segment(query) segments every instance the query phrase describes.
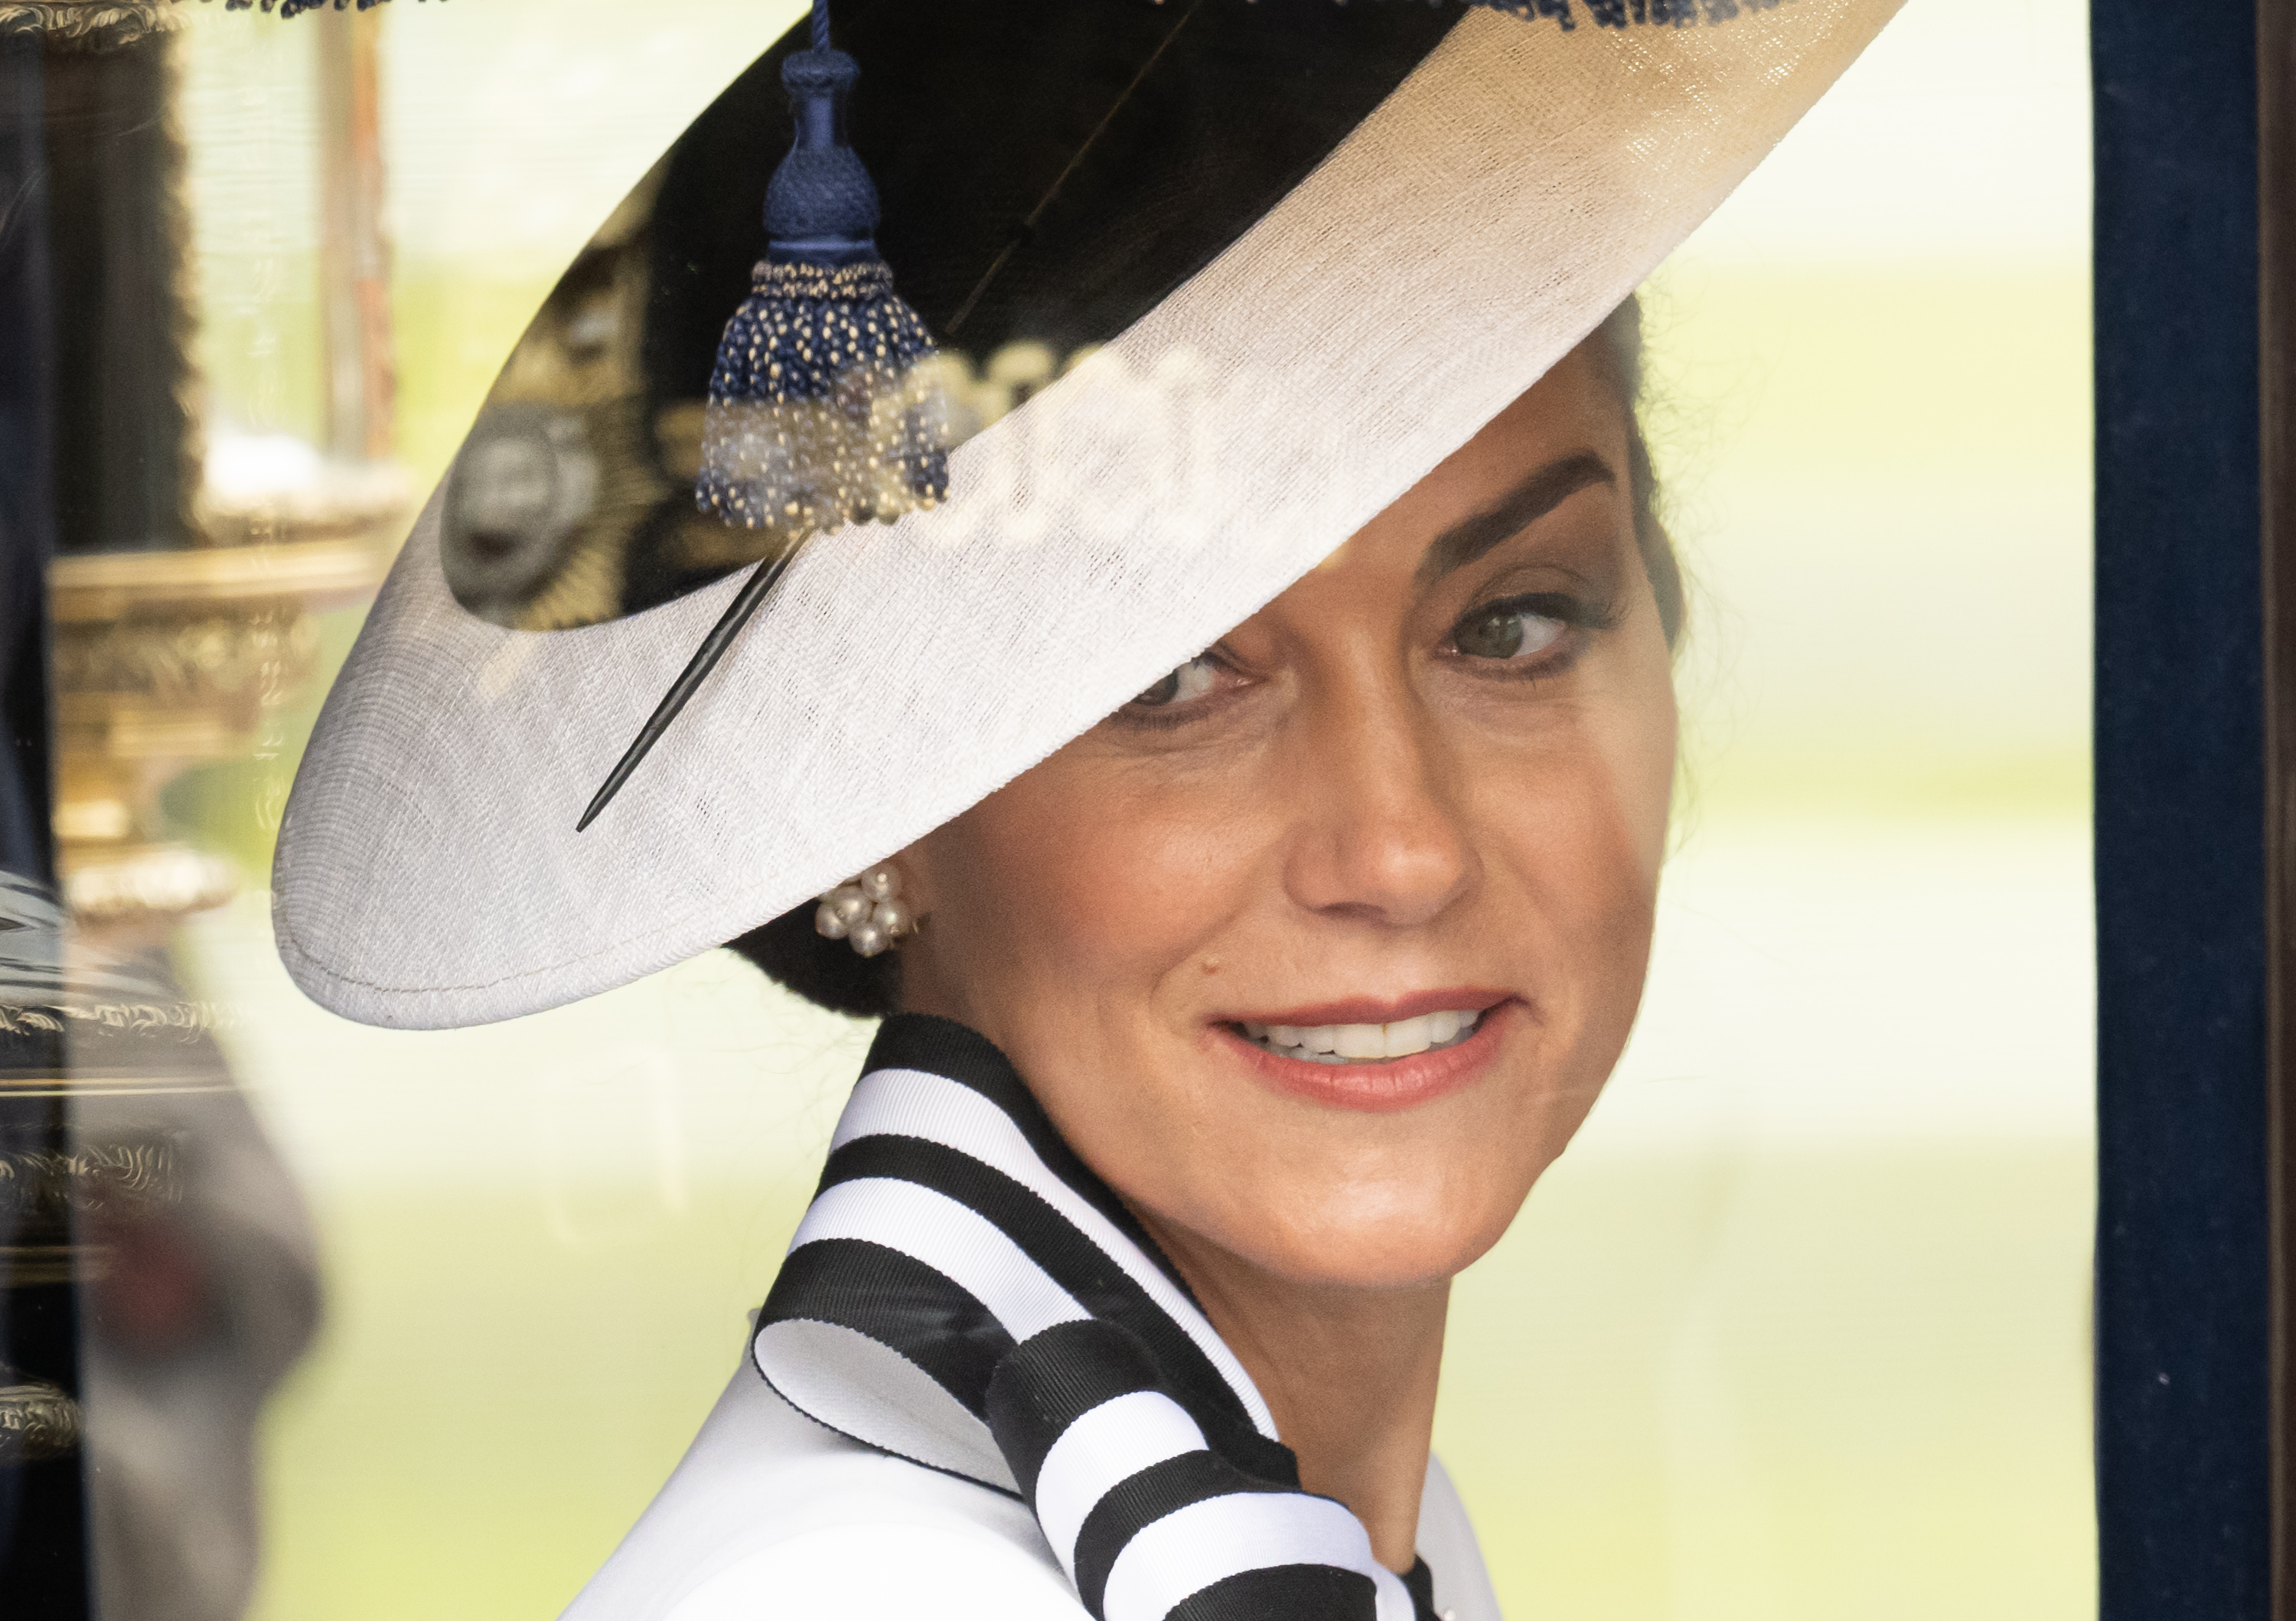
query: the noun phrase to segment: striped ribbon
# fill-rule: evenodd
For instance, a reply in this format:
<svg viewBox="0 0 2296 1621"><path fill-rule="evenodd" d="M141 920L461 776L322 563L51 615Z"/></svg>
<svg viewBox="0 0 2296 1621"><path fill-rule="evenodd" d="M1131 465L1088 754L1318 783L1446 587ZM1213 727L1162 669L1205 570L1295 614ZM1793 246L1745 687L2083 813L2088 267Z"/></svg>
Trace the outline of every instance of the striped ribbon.
<svg viewBox="0 0 2296 1621"><path fill-rule="evenodd" d="M1362 1524L1339 1502L1306 1493L1261 1396L1143 1229L1063 1142L1002 1054L981 1036L947 1020L903 1014L885 1020L835 1135L821 1184L760 1315L752 1350L758 1370L785 1400L817 1420L863 1443L1023 1498L1095 1621L1431 1621L1431 1578L1423 1560L1405 1578L1378 1564Z"/></svg>

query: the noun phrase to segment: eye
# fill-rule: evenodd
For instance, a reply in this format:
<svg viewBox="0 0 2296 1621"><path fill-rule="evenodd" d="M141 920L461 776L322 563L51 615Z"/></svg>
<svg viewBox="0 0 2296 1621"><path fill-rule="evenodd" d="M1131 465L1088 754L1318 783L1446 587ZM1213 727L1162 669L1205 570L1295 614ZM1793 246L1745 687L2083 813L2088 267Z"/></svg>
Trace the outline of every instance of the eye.
<svg viewBox="0 0 2296 1621"><path fill-rule="evenodd" d="M1460 654L1479 659L1517 660L1535 658L1554 646L1564 635L1570 622L1559 614L1540 610L1547 604L1518 599L1485 605L1471 612L1453 631L1452 642Z"/></svg>
<svg viewBox="0 0 2296 1621"><path fill-rule="evenodd" d="M1216 684L1220 667L1211 653L1204 653L1173 670L1138 694L1128 707L1135 708L1167 708L1209 693Z"/></svg>

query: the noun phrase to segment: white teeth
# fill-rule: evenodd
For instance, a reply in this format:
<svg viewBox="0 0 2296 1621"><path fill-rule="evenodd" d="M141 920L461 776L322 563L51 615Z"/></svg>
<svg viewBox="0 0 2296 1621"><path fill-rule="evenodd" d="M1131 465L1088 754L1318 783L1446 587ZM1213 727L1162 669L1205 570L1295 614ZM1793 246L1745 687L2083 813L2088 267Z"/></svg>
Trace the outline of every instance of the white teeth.
<svg viewBox="0 0 2296 1621"><path fill-rule="evenodd" d="M1244 1033L1254 1042L1285 1056L1328 1063L1397 1059L1451 1044L1472 1033L1481 1017L1479 1010L1441 1010L1387 1024L1349 1024L1305 1027L1244 1023Z"/></svg>
<svg viewBox="0 0 2296 1621"><path fill-rule="evenodd" d="M1384 1028L1384 1056L1393 1058L1407 1056L1424 1051L1432 1044L1430 1017L1423 1015L1388 1024Z"/></svg>

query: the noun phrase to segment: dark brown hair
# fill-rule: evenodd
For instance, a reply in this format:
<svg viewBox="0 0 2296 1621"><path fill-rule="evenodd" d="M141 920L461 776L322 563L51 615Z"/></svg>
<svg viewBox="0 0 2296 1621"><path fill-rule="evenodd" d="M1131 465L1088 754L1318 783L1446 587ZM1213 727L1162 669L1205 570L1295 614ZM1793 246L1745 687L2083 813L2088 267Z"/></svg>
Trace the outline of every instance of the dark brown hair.
<svg viewBox="0 0 2296 1621"><path fill-rule="evenodd" d="M815 903L810 901L729 942L729 948L749 960L776 982L826 1010L859 1017L882 1017L898 1005L899 959L896 950L862 959L842 941L823 937L814 930ZM1657 481L1639 415L1644 379L1640 304L1631 297L1607 318L1594 336L1594 356L1627 413L1629 488L1638 550L1653 590L1663 631L1669 648L1677 643L1685 616L1684 583L1673 546L1657 510Z"/></svg>
<svg viewBox="0 0 2296 1621"><path fill-rule="evenodd" d="M1685 617L1685 589L1677 557L1658 509L1658 483L1641 419L1644 376L1641 309L1637 297L1629 296L1596 330L1593 352L1598 364L1625 408L1627 418L1629 488L1637 547L1654 594L1663 634L1670 650L1677 645Z"/></svg>

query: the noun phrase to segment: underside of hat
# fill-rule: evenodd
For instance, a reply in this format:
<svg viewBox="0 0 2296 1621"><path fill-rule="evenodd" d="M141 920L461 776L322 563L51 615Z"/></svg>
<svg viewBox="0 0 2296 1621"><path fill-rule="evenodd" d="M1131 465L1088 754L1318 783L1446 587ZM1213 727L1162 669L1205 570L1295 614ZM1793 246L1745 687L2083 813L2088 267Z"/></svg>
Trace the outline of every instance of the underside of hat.
<svg viewBox="0 0 2296 1621"><path fill-rule="evenodd" d="M757 208L791 128L775 81L786 41L705 111L578 259L512 357L447 482L422 512L324 711L280 831L274 913L281 955L308 995L372 1024L430 1028L503 1019L608 989L735 937L904 846L1012 780L1266 604L1458 447L1596 326L1757 163L1889 19L1897 0L1793 0L1683 27L1596 26L1606 14L1548 4L1505 11L1309 1L857 3L840 8L840 45L862 64L851 134L883 197L877 242L901 291L944 347L960 416L944 501L812 540L627 787L586 832L574 828L593 790L732 598L756 544L693 510L693 443L714 345L764 246Z"/></svg>

